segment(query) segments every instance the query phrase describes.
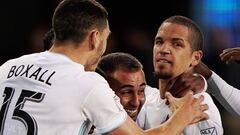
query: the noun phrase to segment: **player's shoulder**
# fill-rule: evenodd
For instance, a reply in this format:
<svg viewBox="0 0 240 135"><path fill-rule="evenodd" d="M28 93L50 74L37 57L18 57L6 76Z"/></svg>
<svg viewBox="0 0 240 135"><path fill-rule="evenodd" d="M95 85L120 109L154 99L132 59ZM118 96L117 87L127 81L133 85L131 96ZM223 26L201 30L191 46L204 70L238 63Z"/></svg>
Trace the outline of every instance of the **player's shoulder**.
<svg viewBox="0 0 240 135"><path fill-rule="evenodd" d="M159 90L156 88L152 87L148 85L146 85L145 90L145 96L149 96L158 95L159 94Z"/></svg>
<svg viewBox="0 0 240 135"><path fill-rule="evenodd" d="M109 93L110 91L110 87L106 80L100 75L95 72L85 72L83 73L78 75L77 79L74 79L74 83L73 81L72 84L78 84L78 86L82 87L80 88L86 90L90 93L93 93L93 92L90 91L94 91L94 93L104 93L105 91L105 93Z"/></svg>
<svg viewBox="0 0 240 135"><path fill-rule="evenodd" d="M145 103L149 105L150 104L155 104L157 103L161 104L165 102L165 100L160 98L160 93L159 89L152 87L148 85L147 85L145 89L145 95L146 99Z"/></svg>
<svg viewBox="0 0 240 135"><path fill-rule="evenodd" d="M37 55L35 54L27 54L29 55L24 55L19 57L7 60L6 62L1 65L1 70L2 70L9 67L10 66L17 64L24 64L22 63L29 59L29 57L33 56L31 55Z"/></svg>
<svg viewBox="0 0 240 135"><path fill-rule="evenodd" d="M15 64L20 63L18 64L23 64L23 62L27 61L39 54L40 53L33 53L31 54L22 55L22 56L16 58L10 59L3 64L4 65Z"/></svg>
<svg viewBox="0 0 240 135"><path fill-rule="evenodd" d="M86 80L94 84L99 83L107 83L107 82L102 76L95 72L89 71L85 72L81 77L82 77Z"/></svg>

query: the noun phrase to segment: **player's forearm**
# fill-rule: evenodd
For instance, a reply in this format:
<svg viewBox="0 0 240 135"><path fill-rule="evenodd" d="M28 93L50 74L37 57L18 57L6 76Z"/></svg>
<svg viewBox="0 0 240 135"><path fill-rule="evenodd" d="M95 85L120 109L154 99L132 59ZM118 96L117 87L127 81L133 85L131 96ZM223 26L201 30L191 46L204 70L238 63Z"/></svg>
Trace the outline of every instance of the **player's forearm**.
<svg viewBox="0 0 240 135"><path fill-rule="evenodd" d="M233 87L228 84L220 77L215 73L213 71L212 77L207 80L208 82L208 87L209 85L208 92L209 92L214 96L215 96L218 101L230 112L235 115L236 115L240 116L240 106L239 104L240 100L239 95L240 97L240 91L237 89Z"/></svg>
<svg viewBox="0 0 240 135"><path fill-rule="evenodd" d="M184 128L187 124L187 122L184 118L180 117L184 112L182 111L180 112L176 111L172 117L166 122L158 127L150 129L145 131L138 127L134 121L129 117L127 119L120 127L116 129L109 133L107 134L110 135L178 135L182 132Z"/></svg>

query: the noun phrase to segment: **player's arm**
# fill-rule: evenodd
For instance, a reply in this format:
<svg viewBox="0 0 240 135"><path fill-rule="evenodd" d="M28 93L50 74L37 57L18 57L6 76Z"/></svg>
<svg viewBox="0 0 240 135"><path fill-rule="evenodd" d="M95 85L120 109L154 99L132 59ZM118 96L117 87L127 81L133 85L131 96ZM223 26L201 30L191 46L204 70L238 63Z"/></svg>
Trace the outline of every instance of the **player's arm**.
<svg viewBox="0 0 240 135"><path fill-rule="evenodd" d="M200 74L194 73L184 73L182 74L175 79L177 80L166 89L168 89L167 91L171 93L174 97L182 97L190 90L194 92L195 94L204 91L208 90L207 89L207 82L205 78Z"/></svg>
<svg viewBox="0 0 240 135"><path fill-rule="evenodd" d="M179 100L171 96L171 94L168 94L167 97L166 97L175 110L172 116L163 124L158 127L144 131L137 126L135 122L131 120L132 119L128 117L126 121L118 128L107 134L112 135L146 135L177 135L181 134L183 130L188 124L196 122L203 119L207 119L208 115L202 112L208 108L208 106L204 105L200 105L203 100L203 97L195 98L194 99L192 93L189 93L185 95L181 101L181 105L179 107L178 104Z"/></svg>
<svg viewBox="0 0 240 135"><path fill-rule="evenodd" d="M205 64L201 62L200 64L195 67L195 71L201 74L207 79L208 87L207 91L213 95L228 111L235 115L236 115L240 116L240 106L239 104L240 100L239 95L240 97L240 90L237 89L231 86L220 77L214 72L209 69Z"/></svg>
<svg viewBox="0 0 240 135"><path fill-rule="evenodd" d="M239 105L240 100L239 95L240 97L240 90L237 89L233 87L227 83L220 77L215 73L213 72L212 76L207 80L209 86L208 91L209 92L225 107L228 111L235 115L240 116L240 103Z"/></svg>
<svg viewBox="0 0 240 135"><path fill-rule="evenodd" d="M206 80L201 76L192 74L190 73L185 73L178 77L174 84L171 88L175 94L174 96L180 96L180 97L185 94L187 89L185 88L191 89L195 94L199 95L203 95L205 98L205 99L204 103L208 104L209 108L206 113L210 114L209 115L209 119L205 121L201 121L200 123L190 125L189 127L188 125L184 131L185 134L190 134L195 131L196 132L203 132L208 129L212 129L211 131L217 132L222 135L223 131L220 114L216 106L209 95L208 94L204 92L207 88L206 89L207 84ZM212 72L206 68L206 65L203 65L203 63L200 64L201 67L197 67L199 68L195 69L195 73L197 70L199 74L200 73L209 78L211 76Z"/></svg>

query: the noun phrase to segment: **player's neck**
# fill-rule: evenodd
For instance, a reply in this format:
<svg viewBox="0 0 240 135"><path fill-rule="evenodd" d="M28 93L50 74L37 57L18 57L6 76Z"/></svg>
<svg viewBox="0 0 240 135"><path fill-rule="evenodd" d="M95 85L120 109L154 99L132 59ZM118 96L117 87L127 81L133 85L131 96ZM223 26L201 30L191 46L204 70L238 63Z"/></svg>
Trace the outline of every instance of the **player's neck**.
<svg viewBox="0 0 240 135"><path fill-rule="evenodd" d="M160 95L163 100L165 97L165 93L171 88L174 83L176 79L170 79L166 80L162 79L159 79L159 86L161 95L160 93Z"/></svg>
<svg viewBox="0 0 240 135"><path fill-rule="evenodd" d="M89 53L84 47L84 45L80 47L77 47L73 45L53 45L50 49L49 51L62 54L68 57L73 61L82 65L85 66L89 57Z"/></svg>

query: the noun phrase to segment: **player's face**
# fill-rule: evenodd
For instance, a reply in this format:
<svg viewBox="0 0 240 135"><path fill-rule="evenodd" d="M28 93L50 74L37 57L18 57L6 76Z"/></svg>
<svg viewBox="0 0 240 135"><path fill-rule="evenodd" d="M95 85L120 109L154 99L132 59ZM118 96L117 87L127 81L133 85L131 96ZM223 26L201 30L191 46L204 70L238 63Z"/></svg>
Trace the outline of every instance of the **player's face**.
<svg viewBox="0 0 240 135"><path fill-rule="evenodd" d="M121 103L128 114L133 120L136 120L137 116L141 109L145 101L145 96L144 92L146 84L145 77L143 70L135 71L136 72L131 72L123 70L118 70L113 73L112 78L110 81L110 85L111 87L115 92L118 97L119 95L120 101Z"/></svg>
<svg viewBox="0 0 240 135"><path fill-rule="evenodd" d="M103 55L106 50L107 44L107 40L110 34L110 29L107 21L107 26L103 31L100 37L100 44L98 50L100 57Z"/></svg>
<svg viewBox="0 0 240 135"><path fill-rule="evenodd" d="M110 31L108 23L107 22L107 27L103 30L104 31L100 33L99 40L100 41L98 45L95 46L97 46L96 50L94 54L91 58L90 62L86 65L85 70L92 71L94 71L96 68L99 61L101 57L104 53L106 49L107 44L107 40L110 34Z"/></svg>
<svg viewBox="0 0 240 135"><path fill-rule="evenodd" d="M187 27L178 24L172 23L163 23L158 30L155 40L153 52L153 58L154 68L155 72L160 79L171 79L176 77L184 72L189 69L189 68L191 64L195 58L192 51L190 44L189 37L190 32Z"/></svg>

